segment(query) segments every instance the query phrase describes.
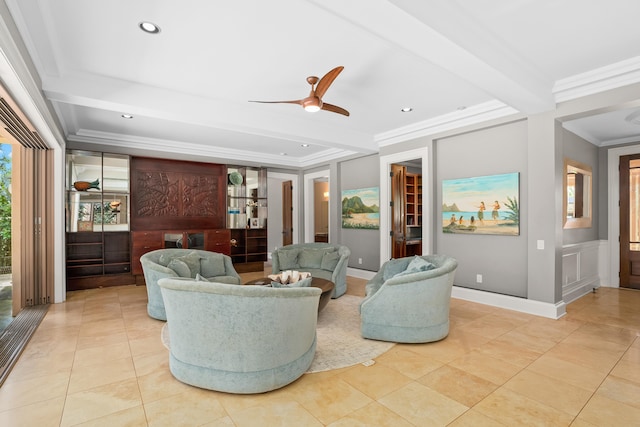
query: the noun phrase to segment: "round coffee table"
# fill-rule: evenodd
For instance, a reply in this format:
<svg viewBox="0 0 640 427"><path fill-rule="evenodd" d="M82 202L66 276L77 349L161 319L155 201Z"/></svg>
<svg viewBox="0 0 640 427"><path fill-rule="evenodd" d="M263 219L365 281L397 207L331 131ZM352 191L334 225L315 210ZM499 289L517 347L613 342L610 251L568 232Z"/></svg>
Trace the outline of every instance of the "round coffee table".
<svg viewBox="0 0 640 427"><path fill-rule="evenodd" d="M326 306L330 299L335 286L333 282L322 278L312 277L311 286L312 287L320 288L322 291L319 301L318 311L320 311ZM252 280L245 283L245 285L249 285L264 286L270 285L272 281L269 277Z"/></svg>

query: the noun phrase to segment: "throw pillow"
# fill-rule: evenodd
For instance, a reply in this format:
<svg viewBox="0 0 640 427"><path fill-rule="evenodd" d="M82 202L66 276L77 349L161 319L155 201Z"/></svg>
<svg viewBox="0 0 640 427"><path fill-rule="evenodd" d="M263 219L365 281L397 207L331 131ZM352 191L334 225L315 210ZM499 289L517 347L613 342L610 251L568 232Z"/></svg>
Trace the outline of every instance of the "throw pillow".
<svg viewBox="0 0 640 427"><path fill-rule="evenodd" d="M395 275L394 277L404 276L407 275L424 271L427 271L435 268L435 266L431 263L418 256L414 256L413 260L409 264L406 270Z"/></svg>
<svg viewBox="0 0 640 427"><path fill-rule="evenodd" d="M214 256L200 259L200 273L205 277L212 278L210 277L222 276L226 275L226 272L224 264L224 260L222 256Z"/></svg>
<svg viewBox="0 0 640 427"><path fill-rule="evenodd" d="M167 266L167 267L175 272L179 277L183 277L188 278L190 277L190 270L188 266L185 262L182 261L177 259L172 259Z"/></svg>
<svg viewBox="0 0 640 427"><path fill-rule="evenodd" d="M418 271L425 271L430 270L436 268L433 264L419 256L415 256L413 260L409 263L408 269Z"/></svg>
<svg viewBox="0 0 640 427"><path fill-rule="evenodd" d="M408 258L400 258L398 259L392 259L388 261L384 267L383 276L383 280L385 281L406 270L407 266L410 261Z"/></svg>
<svg viewBox="0 0 640 427"><path fill-rule="evenodd" d="M195 280L197 281L210 282L207 278L200 275L201 274L196 274Z"/></svg>
<svg viewBox="0 0 640 427"><path fill-rule="evenodd" d="M171 260L172 260L172 256L169 255L165 253L162 253L159 258L158 260L158 264L163 265L161 266L167 267Z"/></svg>
<svg viewBox="0 0 640 427"><path fill-rule="evenodd" d="M300 253L299 249L290 249L278 251L278 255L279 265L280 270L291 270L299 268L298 259Z"/></svg>
<svg viewBox="0 0 640 427"><path fill-rule="evenodd" d="M299 258L299 264L301 268L321 268L323 256L327 251L320 249L305 249L300 252Z"/></svg>
<svg viewBox="0 0 640 427"><path fill-rule="evenodd" d="M196 252L192 252L188 254L180 257L174 258L183 262L189 267L190 273L187 277L195 278L196 274L200 273L200 261L201 257Z"/></svg>
<svg viewBox="0 0 640 427"><path fill-rule="evenodd" d="M341 255L337 252L331 252L323 254L321 265L321 269L329 271L334 271L340 259Z"/></svg>

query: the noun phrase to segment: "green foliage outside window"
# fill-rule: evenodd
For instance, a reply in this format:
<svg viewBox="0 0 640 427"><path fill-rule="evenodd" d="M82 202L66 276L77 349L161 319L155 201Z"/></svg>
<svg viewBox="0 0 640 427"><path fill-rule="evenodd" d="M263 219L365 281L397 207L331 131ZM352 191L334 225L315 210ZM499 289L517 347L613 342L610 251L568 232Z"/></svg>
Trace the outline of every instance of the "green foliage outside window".
<svg viewBox="0 0 640 427"><path fill-rule="evenodd" d="M4 267L11 265L11 196L10 192L11 176L11 154L10 145L6 144L0 144L1 149L0 152L0 271L4 272Z"/></svg>

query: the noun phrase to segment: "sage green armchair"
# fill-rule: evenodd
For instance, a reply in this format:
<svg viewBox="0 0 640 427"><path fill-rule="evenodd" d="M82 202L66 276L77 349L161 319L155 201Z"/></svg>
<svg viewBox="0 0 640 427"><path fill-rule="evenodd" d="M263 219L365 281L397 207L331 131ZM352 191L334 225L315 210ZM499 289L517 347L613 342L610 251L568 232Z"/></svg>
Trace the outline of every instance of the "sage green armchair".
<svg viewBox="0 0 640 427"><path fill-rule="evenodd" d="M338 298L347 291L346 276L348 263L349 261L350 251L348 247L341 245L325 243L303 243L289 245L278 248L272 254L272 270L273 274L277 274L283 271L290 270L297 270L311 273L312 277L317 277L332 281L335 286L332 294L332 298Z"/></svg>
<svg viewBox="0 0 640 427"><path fill-rule="evenodd" d="M230 257L224 254L201 250L167 248L169 249L160 249L146 253L140 258L145 279L148 298L147 310L150 317L160 320L166 320L164 305L158 281L163 278L178 277L195 278L199 275L209 280L214 280L218 282L233 284L241 284L241 278L235 270Z"/></svg>
<svg viewBox="0 0 640 427"><path fill-rule="evenodd" d="M170 344L170 369L175 378L193 386L230 393L262 393L282 387L294 381L307 371L315 355L318 305L321 289L312 287L275 288L260 286L240 286L181 278L166 278L159 281L165 305Z"/></svg>
<svg viewBox="0 0 640 427"><path fill-rule="evenodd" d="M458 265L456 259L443 255L427 255L395 259L385 262L380 270L367 284L365 290L366 295L360 306L361 322L361 335L365 338L386 341L408 343L422 343L440 340L447 337L449 329L449 309L454 276Z"/></svg>

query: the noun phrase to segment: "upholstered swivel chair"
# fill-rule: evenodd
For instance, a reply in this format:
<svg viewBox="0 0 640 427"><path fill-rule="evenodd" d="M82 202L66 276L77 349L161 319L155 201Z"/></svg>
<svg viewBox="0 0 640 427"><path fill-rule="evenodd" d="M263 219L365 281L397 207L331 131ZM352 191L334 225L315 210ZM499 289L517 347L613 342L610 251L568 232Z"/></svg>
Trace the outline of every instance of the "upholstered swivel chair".
<svg viewBox="0 0 640 427"><path fill-rule="evenodd" d="M365 338L387 341L409 343L421 343L441 340L449 334L449 310L452 287L457 264L455 259L442 255L427 255L390 260L383 265L378 273L367 284L365 290L366 295L360 306L361 322L361 334Z"/></svg>
<svg viewBox="0 0 640 427"><path fill-rule="evenodd" d="M202 388L231 393L262 393L282 387L296 380L309 368L315 355L317 314L321 289L312 287L277 288L245 285L241 286L179 278L166 278L159 281L165 305L170 344L170 369L175 378L185 383Z"/></svg>
<svg viewBox="0 0 640 427"><path fill-rule="evenodd" d="M142 265L145 279L148 298L147 310L150 317L160 320L166 320L165 310L158 282L161 278L178 277L195 278L199 275L205 278L219 282L233 284L241 284L241 278L235 270L230 257L224 254L201 250L169 248L171 249L161 249L149 252L141 256L140 261Z"/></svg>
<svg viewBox="0 0 640 427"><path fill-rule="evenodd" d="M303 243L299 244L294 244L281 247L272 252L272 270L273 274L277 274L287 270L297 270L311 273L312 277L317 277L332 281L335 286L332 294L332 298L337 298L344 294L347 290L346 275L350 252L349 248L343 245L324 243Z"/></svg>

